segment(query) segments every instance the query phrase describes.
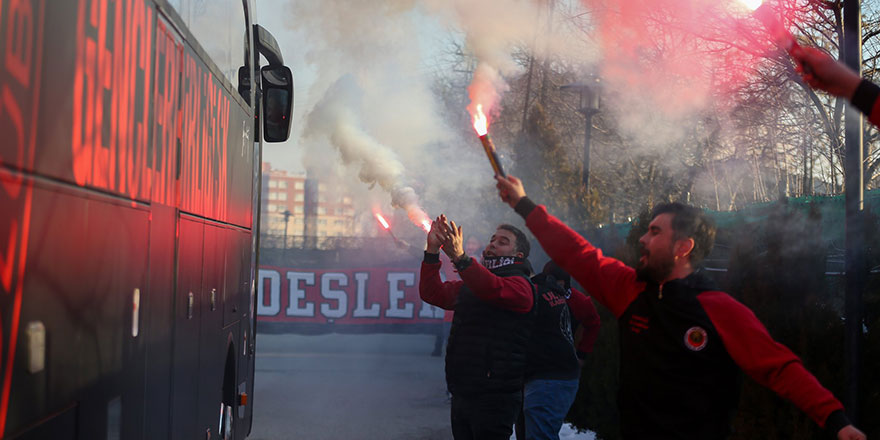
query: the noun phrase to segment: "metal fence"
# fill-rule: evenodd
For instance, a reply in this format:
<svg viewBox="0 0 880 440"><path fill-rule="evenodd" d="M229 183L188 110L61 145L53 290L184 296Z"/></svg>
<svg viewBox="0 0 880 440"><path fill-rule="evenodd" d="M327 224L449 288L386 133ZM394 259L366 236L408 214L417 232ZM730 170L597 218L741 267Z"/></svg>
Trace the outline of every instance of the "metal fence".
<svg viewBox="0 0 880 440"><path fill-rule="evenodd" d="M372 248L379 249L397 249L406 250L415 249L421 252L424 247L424 237L401 239L381 235L373 237L327 237L292 235L286 237L282 234L273 234L261 233L260 238L260 248L265 249L273 249L338 250Z"/></svg>

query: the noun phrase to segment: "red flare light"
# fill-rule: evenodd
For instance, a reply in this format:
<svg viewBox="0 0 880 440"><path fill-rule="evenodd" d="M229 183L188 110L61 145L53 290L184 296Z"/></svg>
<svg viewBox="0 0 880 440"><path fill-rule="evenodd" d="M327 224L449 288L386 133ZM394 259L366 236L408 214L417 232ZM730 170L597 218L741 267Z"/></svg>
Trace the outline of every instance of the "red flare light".
<svg viewBox="0 0 880 440"><path fill-rule="evenodd" d="M778 15L769 4L763 4L762 0L740 0L740 2L751 10L754 17L761 22L768 32L775 43L781 48L790 54L799 47L797 40L786 28ZM805 72L809 71L809 67L801 65Z"/></svg>
<svg viewBox="0 0 880 440"><path fill-rule="evenodd" d="M378 221L385 230L390 230L390 226L389 224L383 216L379 213L374 213L375 216Z"/></svg>
<svg viewBox="0 0 880 440"><path fill-rule="evenodd" d="M785 26L778 15L769 4L763 3L763 0L739 0L739 2L750 10L753 17L760 21L766 29L777 46L789 53L791 55L799 48L799 44L796 39ZM799 62L799 64L804 73L812 73L811 66Z"/></svg>
<svg viewBox="0 0 880 440"><path fill-rule="evenodd" d="M426 219L424 220L422 220L421 225L422 229L427 233L428 232L430 232L431 226L431 221Z"/></svg>
<svg viewBox="0 0 880 440"><path fill-rule="evenodd" d="M761 0L740 0L738 1L750 10L753 11L757 9L762 5L763 1Z"/></svg>
<svg viewBox="0 0 880 440"><path fill-rule="evenodd" d="M501 164L494 145L488 133L488 121L486 116L483 111L481 104L476 104L476 109L472 116L473 118L473 126L478 135L481 142L496 176L506 177L506 175Z"/></svg>
<svg viewBox="0 0 880 440"><path fill-rule="evenodd" d="M488 132L488 121L486 116L483 112L481 104L477 104L475 113L473 115L473 126L479 136L485 136Z"/></svg>

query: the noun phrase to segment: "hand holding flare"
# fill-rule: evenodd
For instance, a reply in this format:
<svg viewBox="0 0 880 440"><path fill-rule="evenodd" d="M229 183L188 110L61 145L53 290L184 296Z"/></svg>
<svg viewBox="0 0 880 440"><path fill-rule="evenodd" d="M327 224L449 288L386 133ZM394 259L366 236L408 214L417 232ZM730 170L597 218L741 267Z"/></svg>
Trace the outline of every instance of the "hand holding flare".
<svg viewBox="0 0 880 440"><path fill-rule="evenodd" d="M482 105L478 104L476 107L476 111L473 116L474 121L473 125L480 139L486 153L492 166L496 176L504 177L506 174L502 167L493 143L488 133L488 121L482 110Z"/></svg>
<svg viewBox="0 0 880 440"><path fill-rule="evenodd" d="M856 91L862 79L860 75L842 63L834 59L823 51L809 47L801 47L792 52L792 56L798 60L800 66L809 67L799 69L806 83L815 89L823 90L835 96L842 97L849 100L853 99Z"/></svg>
<svg viewBox="0 0 880 440"><path fill-rule="evenodd" d="M738 0L751 11L753 16L761 22L767 30L776 44L791 55L798 63L800 68L806 73L810 73L810 67L802 63L795 54L801 48L794 36L787 30L779 19L775 11L767 4L760 0Z"/></svg>

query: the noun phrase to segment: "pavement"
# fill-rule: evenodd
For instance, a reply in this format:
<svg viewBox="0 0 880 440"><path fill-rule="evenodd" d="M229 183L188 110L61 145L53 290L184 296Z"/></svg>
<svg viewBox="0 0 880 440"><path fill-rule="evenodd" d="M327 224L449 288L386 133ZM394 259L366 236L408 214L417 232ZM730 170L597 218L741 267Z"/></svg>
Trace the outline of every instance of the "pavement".
<svg viewBox="0 0 880 440"><path fill-rule="evenodd" d="M443 358L430 356L434 346L434 335L326 335L314 336L258 334L255 381L253 425L249 440L299 439L326 440L438 440L452 439L449 424L449 405L446 398Z"/></svg>

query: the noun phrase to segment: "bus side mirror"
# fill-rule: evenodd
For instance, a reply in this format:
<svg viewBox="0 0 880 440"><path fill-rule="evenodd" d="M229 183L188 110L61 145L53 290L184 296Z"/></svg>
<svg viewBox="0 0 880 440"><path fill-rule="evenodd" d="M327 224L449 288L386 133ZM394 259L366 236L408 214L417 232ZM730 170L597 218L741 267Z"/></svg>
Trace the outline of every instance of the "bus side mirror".
<svg viewBox="0 0 880 440"><path fill-rule="evenodd" d="M289 138L291 122L293 97L293 75L288 67L281 65L269 65L261 68L262 84L263 135L266 142L283 142Z"/></svg>

